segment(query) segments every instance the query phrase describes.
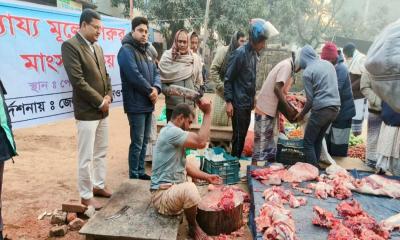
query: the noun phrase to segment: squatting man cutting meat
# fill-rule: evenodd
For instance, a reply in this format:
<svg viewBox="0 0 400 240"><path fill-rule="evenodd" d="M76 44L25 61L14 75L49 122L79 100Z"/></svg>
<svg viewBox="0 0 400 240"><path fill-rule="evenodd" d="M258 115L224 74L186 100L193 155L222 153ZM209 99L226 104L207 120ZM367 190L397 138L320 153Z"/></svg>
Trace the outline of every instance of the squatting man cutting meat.
<svg viewBox="0 0 400 240"><path fill-rule="evenodd" d="M199 108L204 114L203 122L198 133L189 132L187 131L194 120L195 116L190 106L183 103L176 106L172 113L171 120L160 132L154 151L153 160L151 182L152 202L154 206L160 214L169 215L176 215L184 211L186 217L189 224L189 233L196 239L206 239L207 235L200 228L196 221L197 206L201 199L199 192L194 183L186 181L186 172L190 177L207 181L212 184L222 184L222 179L216 175L211 175L201 171L192 163L186 161L185 154L185 148L204 148L209 138L211 121L211 102L203 100L196 101Z"/></svg>

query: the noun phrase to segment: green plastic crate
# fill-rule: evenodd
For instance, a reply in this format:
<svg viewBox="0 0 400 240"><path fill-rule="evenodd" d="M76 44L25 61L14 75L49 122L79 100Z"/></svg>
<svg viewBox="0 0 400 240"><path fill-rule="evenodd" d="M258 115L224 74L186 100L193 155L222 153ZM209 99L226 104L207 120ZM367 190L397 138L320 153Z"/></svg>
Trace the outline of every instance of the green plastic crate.
<svg viewBox="0 0 400 240"><path fill-rule="evenodd" d="M212 159L208 159L204 157L201 158L201 169L206 173L219 175L223 180L223 184L234 184L240 181L239 173L240 171L240 166L239 159L230 155L230 154L226 153L223 149L219 147L212 148L216 154L224 153L225 161L213 161Z"/></svg>

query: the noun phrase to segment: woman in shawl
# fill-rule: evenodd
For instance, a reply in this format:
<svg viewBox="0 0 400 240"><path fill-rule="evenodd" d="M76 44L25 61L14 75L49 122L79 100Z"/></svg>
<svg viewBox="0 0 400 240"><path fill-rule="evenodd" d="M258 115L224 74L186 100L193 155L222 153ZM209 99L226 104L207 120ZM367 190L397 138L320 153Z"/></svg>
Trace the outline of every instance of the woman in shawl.
<svg viewBox="0 0 400 240"><path fill-rule="evenodd" d="M224 77L226 72L227 66L228 61L230 56L233 51L244 44L246 40L244 33L237 31L232 36L230 44L227 46L223 46L217 49L216 54L212 62L210 69L210 80L215 83L216 94L214 98L213 105L212 125L219 126L230 126L231 124L227 115L225 111L225 101L223 97L224 93Z"/></svg>
<svg viewBox="0 0 400 240"><path fill-rule="evenodd" d="M194 102L184 97L176 96L169 96L170 85L176 85L193 90L197 90L201 86L203 81L202 74L202 66L200 57L192 52L189 47L189 39L188 32L182 28L175 35L174 41L171 49L165 51L161 58L159 65L161 82L162 82L162 91L165 96L167 121L171 119L172 112L176 105L182 103L186 103L190 105L195 106Z"/></svg>

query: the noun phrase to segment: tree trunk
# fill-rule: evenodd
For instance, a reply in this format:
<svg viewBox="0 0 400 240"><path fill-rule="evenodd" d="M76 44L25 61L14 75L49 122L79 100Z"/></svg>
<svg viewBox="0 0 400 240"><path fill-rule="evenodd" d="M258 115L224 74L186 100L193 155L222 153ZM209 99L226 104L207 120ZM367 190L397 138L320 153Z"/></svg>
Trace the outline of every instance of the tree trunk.
<svg viewBox="0 0 400 240"><path fill-rule="evenodd" d="M224 195L223 191L215 190L210 192L203 197L202 200L198 206L197 221L202 230L209 235L215 236L221 234L229 234L241 228L243 224L243 197L237 193L234 194L232 207L229 209L222 209L225 207L218 206L217 202L221 202L220 198Z"/></svg>

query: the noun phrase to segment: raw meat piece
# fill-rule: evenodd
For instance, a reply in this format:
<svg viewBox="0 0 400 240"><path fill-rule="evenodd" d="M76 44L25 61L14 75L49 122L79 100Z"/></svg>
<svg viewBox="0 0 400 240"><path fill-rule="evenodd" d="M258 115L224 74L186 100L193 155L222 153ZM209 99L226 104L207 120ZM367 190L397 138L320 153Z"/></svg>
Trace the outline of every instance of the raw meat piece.
<svg viewBox="0 0 400 240"><path fill-rule="evenodd" d="M334 196L334 188L330 185L324 182L318 182L315 186L315 196L320 199L327 199L329 195L330 197Z"/></svg>
<svg viewBox="0 0 400 240"><path fill-rule="evenodd" d="M233 190L232 189L228 189L224 191L223 190L223 194L220 200L217 205L220 209L224 209L226 211L230 210L234 208L235 208L234 194L235 194Z"/></svg>
<svg viewBox="0 0 400 240"><path fill-rule="evenodd" d="M271 202L265 202L260 210L260 213L258 217L255 218L257 229L258 232L262 232L265 229L272 226L274 221L275 220L280 219L283 217L280 215L286 215L290 218L290 211L286 209L281 205ZM287 217L284 218L287 219Z"/></svg>
<svg viewBox="0 0 400 240"><path fill-rule="evenodd" d="M370 175L362 179L355 184L355 188L354 190L361 193L365 193L375 195L382 195L391 197L396 198L400 198L400 181L392 179L389 179L379 175L373 174L375 175Z"/></svg>
<svg viewBox="0 0 400 240"><path fill-rule="evenodd" d="M309 183L308 185L307 183L307 188L310 189L314 189L314 191L316 187L316 183Z"/></svg>
<svg viewBox="0 0 400 240"><path fill-rule="evenodd" d="M340 220L335 218L332 212L326 210L318 206L314 206L313 209L316 215L313 219L312 222L314 225L317 225L331 229L334 226L340 223Z"/></svg>
<svg viewBox="0 0 400 240"><path fill-rule="evenodd" d="M282 178L280 176L273 174L266 180L261 180L262 183L266 185L281 185L282 181Z"/></svg>
<svg viewBox="0 0 400 240"><path fill-rule="evenodd" d="M298 199L292 195L290 195L289 200L289 206L292 208L296 208L300 206L300 203Z"/></svg>
<svg viewBox="0 0 400 240"><path fill-rule="evenodd" d="M259 216L255 218L256 225L257 229L258 232L262 232L265 229L271 226L272 226L272 221L271 217L272 213L271 214L272 208L270 205L270 204L265 203L260 210L259 215Z"/></svg>
<svg viewBox="0 0 400 240"><path fill-rule="evenodd" d="M266 189L263 194L264 197L266 202L272 202L276 204L281 205L289 203L290 207L295 208L306 205L307 201L306 198L302 197L295 197L292 192L281 187L273 186L273 187Z"/></svg>
<svg viewBox="0 0 400 240"><path fill-rule="evenodd" d="M390 235L388 231L382 227L382 225L377 224L376 220L363 211L360 205L357 201L356 200L339 203L336 208L338 212L345 219L343 220L336 219L331 212L325 210L317 206L314 206L314 212L317 214L313 220L313 224L332 229L331 230L328 237L329 240L339 239L348 240L384 240L388 239Z"/></svg>
<svg viewBox="0 0 400 240"><path fill-rule="evenodd" d="M388 239L390 235L389 232L382 228L372 217L365 213L361 214L363 215L359 215L351 217L347 217L343 222L344 225L353 231L356 235L361 236L364 231L369 230L373 231L376 235L378 235L384 239Z"/></svg>
<svg viewBox="0 0 400 240"><path fill-rule="evenodd" d="M330 166L325 169L326 173L330 176L334 176L339 174L346 175L350 176L350 175L347 170L336 164L331 164Z"/></svg>
<svg viewBox="0 0 400 240"><path fill-rule="evenodd" d="M294 221L291 216L289 211L280 206L274 205L264 204L262 208L269 208L267 210L269 219L264 221L263 223L268 225L263 235L263 239L274 240L282 239L283 240L295 240L295 228ZM258 223L257 225L257 229L260 229ZM260 216L262 214L260 211ZM257 217L256 222L257 224Z"/></svg>
<svg viewBox="0 0 400 240"><path fill-rule="evenodd" d="M250 198L248 193L238 186L232 185L234 186L229 186L229 188L230 188L236 192L237 193L241 194L244 200L244 202L250 202ZM222 186L225 187L226 189L226 186Z"/></svg>
<svg viewBox="0 0 400 240"><path fill-rule="evenodd" d="M251 176L258 180L263 180L268 179L270 175L275 173L276 172L281 170L285 170L284 166L281 164L273 164L266 168L261 168L251 171Z"/></svg>
<svg viewBox="0 0 400 240"><path fill-rule="evenodd" d="M343 180L339 177L340 178L336 178L329 182L330 185L333 185L334 189L334 197L340 200L343 200L348 198L352 196L352 194L351 190L347 187L345 185Z"/></svg>
<svg viewBox="0 0 400 240"><path fill-rule="evenodd" d="M297 205L305 204L305 199L301 198L297 199L290 191L283 188L274 186L265 190L263 194L265 198L265 202L260 210L259 216L255 218L258 233L259 232L263 232L263 239L274 240L295 240L295 226L293 218L292 220L291 212L283 207L283 203L288 203L290 199L292 201L297 201Z"/></svg>
<svg viewBox="0 0 400 240"><path fill-rule="evenodd" d="M336 210L337 210L339 215L343 217L352 216L362 215L364 213L360 205L357 201L353 200L351 201L344 201L337 205Z"/></svg>
<svg viewBox="0 0 400 240"><path fill-rule="evenodd" d="M279 222L278 224L274 224L273 227L268 228L264 233L263 235L263 239L266 240L294 240L296 239L295 234L295 232L292 226L290 226L291 222L285 221L287 222ZM292 221L294 226L294 223L292 219L291 223Z"/></svg>
<svg viewBox="0 0 400 240"><path fill-rule="evenodd" d="M357 239L352 231L341 223L334 225L328 236L328 240L352 240Z"/></svg>
<svg viewBox="0 0 400 240"><path fill-rule="evenodd" d="M376 220L365 212L363 210L358 202L354 200L351 201L344 201L338 204L336 208L340 216L344 217L345 219L343 222L344 225L353 231L356 235L361 236L365 230L370 230L374 232L374 234L378 235L387 240L389 236L389 232L387 231L378 224L377 224ZM371 239L379 239L378 237L374 237L371 235ZM364 238L359 239L365 239L365 235Z"/></svg>
<svg viewBox="0 0 400 240"><path fill-rule="evenodd" d="M280 185L283 177L286 173L287 171L282 164L273 164L269 166L271 167L265 168L257 169L251 172L252 178L253 176L256 180L260 180L263 184L277 185Z"/></svg>
<svg viewBox="0 0 400 240"><path fill-rule="evenodd" d="M295 189L305 194L311 194L313 191L311 189L298 187L293 187L293 189Z"/></svg>
<svg viewBox="0 0 400 240"><path fill-rule="evenodd" d="M381 226L385 229L389 231L393 231L395 229L399 229L400 227L400 213L386 219L382 221L381 222Z"/></svg>
<svg viewBox="0 0 400 240"><path fill-rule="evenodd" d="M388 238L384 238L378 235L374 232L368 229L364 229L358 237L358 239L363 240L384 240Z"/></svg>
<svg viewBox="0 0 400 240"><path fill-rule="evenodd" d="M229 234L230 235L225 234L221 234L215 237L210 237L209 235L208 239L215 240L234 240L244 236L244 226L238 230Z"/></svg>
<svg viewBox="0 0 400 240"><path fill-rule="evenodd" d="M288 203L291 192L280 187L273 186L273 187L266 189L263 194L264 197L266 202L274 202L274 203L282 205Z"/></svg>
<svg viewBox="0 0 400 240"><path fill-rule="evenodd" d="M297 207L306 205L307 201L307 198L303 197L295 197L294 195L290 195L289 200L289 206L292 208L297 208Z"/></svg>
<svg viewBox="0 0 400 240"><path fill-rule="evenodd" d="M244 201L242 192L236 191L230 187L220 187L216 186L215 190L210 191L204 196L199 204L199 208L206 210L212 211L227 210L233 209Z"/></svg>
<svg viewBox="0 0 400 240"><path fill-rule="evenodd" d="M312 165L307 163L297 162L296 164L290 167L285 175L284 174L283 180L286 182L299 182L308 181L316 179L319 175L319 169Z"/></svg>

